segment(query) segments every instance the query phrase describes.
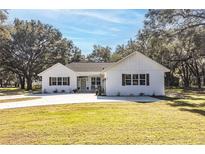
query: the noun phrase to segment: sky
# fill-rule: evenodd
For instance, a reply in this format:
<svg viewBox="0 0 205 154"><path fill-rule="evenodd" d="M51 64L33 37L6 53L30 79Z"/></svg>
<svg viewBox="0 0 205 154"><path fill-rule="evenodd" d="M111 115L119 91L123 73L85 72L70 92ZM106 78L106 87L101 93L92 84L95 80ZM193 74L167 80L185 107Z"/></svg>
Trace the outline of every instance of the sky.
<svg viewBox="0 0 205 154"><path fill-rule="evenodd" d="M13 22L14 19L17 18L24 20L29 20L33 19L35 20L39 20L43 23L52 25L56 28L62 33L63 37L70 39L74 42L74 44L82 50L82 53L86 55L92 52L93 46L94 44L98 45L107 46L111 47L114 52L116 45L127 43L130 38L134 39L138 31L143 27L143 23L144 17L147 11L148 10L86 10L23 10L17 9L19 10L9 10L9 22Z"/></svg>

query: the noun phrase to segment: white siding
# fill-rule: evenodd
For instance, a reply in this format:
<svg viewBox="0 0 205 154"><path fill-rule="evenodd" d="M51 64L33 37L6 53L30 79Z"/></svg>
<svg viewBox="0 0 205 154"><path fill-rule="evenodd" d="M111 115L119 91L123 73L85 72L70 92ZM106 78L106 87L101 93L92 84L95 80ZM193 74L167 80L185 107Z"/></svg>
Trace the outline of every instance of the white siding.
<svg viewBox="0 0 205 154"><path fill-rule="evenodd" d="M150 59L143 55L137 53L130 57L129 57L120 63L116 65L109 70L105 73L106 79L106 94L109 95L116 95L120 92L120 95L140 95L138 94L143 93L146 95L154 95L152 94L159 95L164 95L164 72L159 66L159 65L154 62ZM150 76L150 84L149 86L145 85L132 85L122 86L122 74L146 74L147 72Z"/></svg>
<svg viewBox="0 0 205 154"><path fill-rule="evenodd" d="M47 71L42 74L42 92L46 91L47 92L51 93L55 90L57 89L59 92L63 90L65 90L67 92L71 92L72 90L77 88L77 80L76 73L71 70L63 65L61 64L57 64L52 67L52 68L47 70ZM55 85L50 86L49 83L49 77L70 77L70 85L59 85L59 86L57 85L53 86Z"/></svg>

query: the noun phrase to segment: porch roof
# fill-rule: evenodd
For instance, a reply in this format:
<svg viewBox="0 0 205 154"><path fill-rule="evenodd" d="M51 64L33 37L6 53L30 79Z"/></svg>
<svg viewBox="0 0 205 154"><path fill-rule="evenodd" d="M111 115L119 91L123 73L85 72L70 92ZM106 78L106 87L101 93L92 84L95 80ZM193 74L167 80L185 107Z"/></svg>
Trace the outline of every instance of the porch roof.
<svg viewBox="0 0 205 154"><path fill-rule="evenodd" d="M114 63L85 63L87 62L82 63L78 62L80 63L71 63L65 66L76 72L100 72L102 71L113 64Z"/></svg>

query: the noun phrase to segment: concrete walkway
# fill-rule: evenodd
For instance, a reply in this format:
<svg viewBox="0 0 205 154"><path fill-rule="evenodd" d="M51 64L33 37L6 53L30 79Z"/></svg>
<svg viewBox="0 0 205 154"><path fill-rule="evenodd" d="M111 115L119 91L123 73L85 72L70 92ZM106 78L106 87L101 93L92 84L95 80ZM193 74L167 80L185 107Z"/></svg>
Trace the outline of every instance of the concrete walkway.
<svg viewBox="0 0 205 154"><path fill-rule="evenodd" d="M94 94L37 94L33 95L26 96L22 95L10 96L0 96L0 100L3 99L25 98L30 97L42 97L39 99L30 100L18 102L0 103L0 109L18 108L22 107L41 106L45 105L64 104L83 103L88 103L107 102L156 102L161 100L154 98L146 96L130 97L117 97L101 96L97 96Z"/></svg>

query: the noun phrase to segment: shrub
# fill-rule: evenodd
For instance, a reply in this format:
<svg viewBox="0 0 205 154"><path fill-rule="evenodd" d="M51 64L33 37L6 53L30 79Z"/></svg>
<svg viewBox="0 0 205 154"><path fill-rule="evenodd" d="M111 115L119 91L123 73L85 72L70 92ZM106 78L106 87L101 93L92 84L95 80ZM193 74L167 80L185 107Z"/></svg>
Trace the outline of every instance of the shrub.
<svg viewBox="0 0 205 154"><path fill-rule="evenodd" d="M141 93L138 95L143 96L144 96L144 93Z"/></svg>
<svg viewBox="0 0 205 154"><path fill-rule="evenodd" d="M73 89L73 92L76 93L78 92L78 89Z"/></svg>
<svg viewBox="0 0 205 154"><path fill-rule="evenodd" d="M58 93L58 90L57 89L52 92L57 93Z"/></svg>

